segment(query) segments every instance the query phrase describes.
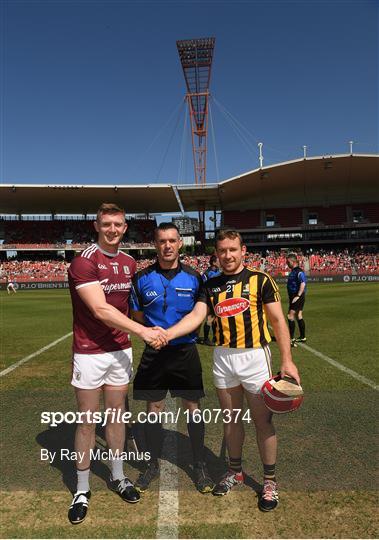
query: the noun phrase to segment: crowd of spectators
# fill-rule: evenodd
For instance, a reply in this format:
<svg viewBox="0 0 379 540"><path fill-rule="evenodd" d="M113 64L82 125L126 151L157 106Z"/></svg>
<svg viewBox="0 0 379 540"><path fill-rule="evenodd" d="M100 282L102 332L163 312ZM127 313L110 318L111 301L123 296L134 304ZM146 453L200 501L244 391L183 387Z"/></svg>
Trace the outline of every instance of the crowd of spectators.
<svg viewBox="0 0 379 540"><path fill-rule="evenodd" d="M7 277L9 280L17 282L25 282L34 281L38 282L59 281L65 281L67 278L67 270L69 265L66 261L58 260L33 261L27 260L12 260L1 263L0 274L1 278Z"/></svg>
<svg viewBox="0 0 379 540"><path fill-rule="evenodd" d="M333 252L321 251L310 254L308 258L309 262L309 270L311 274L356 274L369 274L378 272L379 258L378 254L369 253L356 251L357 252L350 252L347 249L336 253Z"/></svg>
<svg viewBox="0 0 379 540"><path fill-rule="evenodd" d="M349 252L348 250L336 251L324 251L320 250L304 254L300 252L298 254L300 265L310 275L314 275L373 274L379 274L379 255L375 253L369 253L362 251ZM16 281L63 281L67 279L68 262L61 259L43 260L43 253L38 253L38 260L23 260L19 258L3 262L0 267L0 280L7 278ZM286 252L280 252L268 251L264 254L260 253L247 253L245 260L246 265L266 272L275 277L284 277L289 273L286 264ZM209 265L209 255L202 255L196 256L184 255L180 258L183 263L191 266L202 274ZM143 269L155 261L154 257L137 260L137 270Z"/></svg>

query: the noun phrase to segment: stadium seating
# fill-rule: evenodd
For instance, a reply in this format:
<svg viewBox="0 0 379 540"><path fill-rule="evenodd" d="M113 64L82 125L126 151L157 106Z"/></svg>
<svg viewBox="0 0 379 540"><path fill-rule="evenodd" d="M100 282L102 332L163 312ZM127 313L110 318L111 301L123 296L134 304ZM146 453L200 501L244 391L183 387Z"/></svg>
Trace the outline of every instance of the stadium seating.
<svg viewBox="0 0 379 540"><path fill-rule="evenodd" d="M275 226L278 227L289 228L302 226L303 216L301 208L277 208L275 209L271 209L265 210L266 217L269 216L275 216Z"/></svg>
<svg viewBox="0 0 379 540"><path fill-rule="evenodd" d="M35 282L63 281L67 280L67 272L68 264L64 261L55 260L53 261L48 260L44 261L32 261L12 260L3 263L1 266L1 276L8 276L10 279L19 283L26 282L37 281Z"/></svg>
<svg viewBox="0 0 379 540"><path fill-rule="evenodd" d="M223 211L223 221L224 227L227 227L239 229L246 229L259 227L261 225L260 216L260 210L250 210L242 212L236 211Z"/></svg>
<svg viewBox="0 0 379 540"><path fill-rule="evenodd" d="M236 230L253 229L265 227L264 217L274 217L274 227L289 228L308 226L307 215L317 215L317 225L332 226L341 226L347 223L354 223L352 218L354 210L361 212L363 216L362 223L379 223L379 205L376 203L366 203L364 204L355 204L351 206L351 210L347 205L317 206L302 208L275 208L267 209L262 212L262 219L260 210L238 211L223 211L223 226L238 229Z"/></svg>
<svg viewBox="0 0 379 540"><path fill-rule="evenodd" d="M355 274L355 275L366 274L379 275L379 255L375 253L368 253L361 251L326 251L320 250L305 254L298 252L299 264L312 276ZM61 260L10 260L2 263L0 270L0 280L4 281L6 276L18 282L33 281L63 281L67 279L68 262ZM288 273L288 268L286 264L286 252L267 251L264 255L260 253L247 253L245 260L246 265L266 272L275 277L285 277ZM184 255L181 259L183 263L191 266L201 273L205 271L209 265L209 255L192 256ZM145 268L156 259L145 258L137 261L138 270ZM41 259L44 254L40 253Z"/></svg>
<svg viewBox="0 0 379 540"><path fill-rule="evenodd" d="M27 248L46 249L64 247L68 244L79 247L94 242L97 236L93 226L93 220L75 219L69 220L0 220L1 235L8 249ZM151 245L153 238L153 232L156 226L156 219L132 219L128 221L128 230L125 236L125 245L130 245L135 243Z"/></svg>
<svg viewBox="0 0 379 540"><path fill-rule="evenodd" d="M362 212L363 216L362 222L371 223L379 223L379 203L366 203L364 204L354 204L352 207L352 211L354 214L354 211Z"/></svg>
<svg viewBox="0 0 379 540"><path fill-rule="evenodd" d="M308 215L311 214L317 214L318 218L318 224L329 225L342 225L347 222L347 210L346 205L337 205L339 206L321 207L311 207L307 208Z"/></svg>

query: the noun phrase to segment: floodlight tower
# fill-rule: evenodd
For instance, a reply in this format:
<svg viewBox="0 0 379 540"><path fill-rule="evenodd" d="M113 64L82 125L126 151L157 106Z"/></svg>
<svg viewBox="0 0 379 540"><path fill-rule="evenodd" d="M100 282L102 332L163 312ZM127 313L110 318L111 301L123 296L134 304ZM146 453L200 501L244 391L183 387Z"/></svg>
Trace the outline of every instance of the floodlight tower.
<svg viewBox="0 0 379 540"><path fill-rule="evenodd" d="M216 38L205 38L176 41L177 47L186 83L187 89L186 99L189 112L191 127L195 182L198 186L205 186L206 182L207 149L208 115L209 87L215 39ZM201 241L203 248L205 243L205 208L199 209L199 220Z"/></svg>
<svg viewBox="0 0 379 540"><path fill-rule="evenodd" d="M208 123L208 110L209 88L215 38L204 38L200 39L194 39L177 41L177 47L186 83L187 89L186 99L188 106L191 124L193 156L194 163L195 181L197 185L204 186L206 182L207 133Z"/></svg>

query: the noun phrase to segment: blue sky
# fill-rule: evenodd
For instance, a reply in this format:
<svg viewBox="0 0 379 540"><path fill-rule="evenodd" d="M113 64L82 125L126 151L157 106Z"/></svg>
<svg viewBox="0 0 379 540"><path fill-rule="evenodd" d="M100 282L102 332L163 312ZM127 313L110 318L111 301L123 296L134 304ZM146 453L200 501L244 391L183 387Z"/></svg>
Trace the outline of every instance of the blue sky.
<svg viewBox="0 0 379 540"><path fill-rule="evenodd" d="M208 182L230 177L258 167L257 141L264 142L264 165L302 156L302 145L308 145L308 155L347 153L349 140L355 140L354 151L360 153L378 153L378 1L289 1L153 1L4 1L1 5L2 60L1 85L1 183L115 184L130 183L193 183L193 173L189 132L183 140L185 109L181 105L186 90L176 48L176 39L215 36L216 43L211 85L213 99L211 104L217 159L216 167L213 136L209 138ZM242 142L226 119L231 114L243 127L246 139Z"/></svg>

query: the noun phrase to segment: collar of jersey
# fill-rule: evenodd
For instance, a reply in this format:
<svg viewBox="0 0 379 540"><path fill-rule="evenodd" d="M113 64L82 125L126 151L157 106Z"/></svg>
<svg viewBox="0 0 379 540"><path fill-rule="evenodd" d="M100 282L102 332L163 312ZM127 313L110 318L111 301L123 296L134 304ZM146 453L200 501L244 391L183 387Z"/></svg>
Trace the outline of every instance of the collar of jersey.
<svg viewBox="0 0 379 540"><path fill-rule="evenodd" d="M224 274L223 271L220 275L227 278L233 278L238 276L242 274L246 269L246 267L244 267L241 271L235 274Z"/></svg>
<svg viewBox="0 0 379 540"><path fill-rule="evenodd" d="M165 275L165 272L169 273L167 272L173 271L174 275L173 277L175 277L182 269L181 263L182 262L178 261L178 265L176 268L172 269L167 269L167 270L160 267L158 260L157 260L155 264L155 268L156 272L162 275L167 279Z"/></svg>
<svg viewBox="0 0 379 540"><path fill-rule="evenodd" d="M116 257L120 252L120 250L117 250L117 253L111 253L104 250L96 243L97 244L95 244L100 251L104 254L110 257Z"/></svg>

